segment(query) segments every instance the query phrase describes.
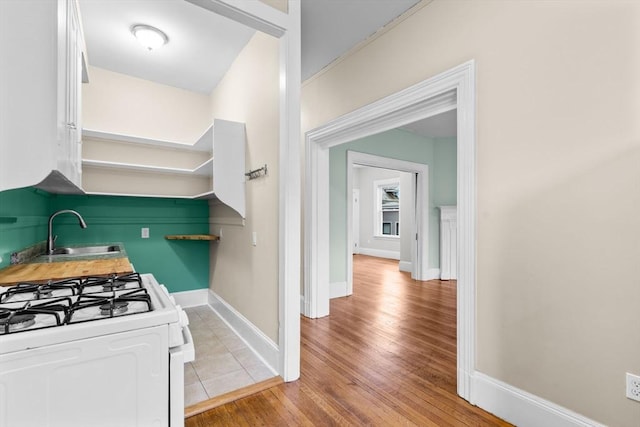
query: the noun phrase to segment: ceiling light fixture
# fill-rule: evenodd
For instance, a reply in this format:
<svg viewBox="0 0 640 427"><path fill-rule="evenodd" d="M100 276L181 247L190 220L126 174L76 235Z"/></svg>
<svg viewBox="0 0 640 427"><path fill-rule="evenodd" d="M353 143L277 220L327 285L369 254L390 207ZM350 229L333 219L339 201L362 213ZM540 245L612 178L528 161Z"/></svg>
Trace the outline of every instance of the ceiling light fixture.
<svg viewBox="0 0 640 427"><path fill-rule="evenodd" d="M157 49L167 43L169 40L166 34L160 30L154 27L147 25L137 24L131 27L131 32L141 44L144 47L149 50Z"/></svg>

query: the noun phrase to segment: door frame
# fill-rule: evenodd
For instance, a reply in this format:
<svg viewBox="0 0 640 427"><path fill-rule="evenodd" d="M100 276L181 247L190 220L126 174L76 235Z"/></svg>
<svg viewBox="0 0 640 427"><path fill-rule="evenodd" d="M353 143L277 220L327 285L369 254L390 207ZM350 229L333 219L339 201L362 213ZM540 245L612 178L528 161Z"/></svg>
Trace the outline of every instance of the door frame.
<svg viewBox="0 0 640 427"><path fill-rule="evenodd" d="M279 39L279 68L280 72L279 87L279 188L278 295L278 333L279 375L287 382L297 380L300 375L300 311L301 221L301 185L300 138L301 128L300 105L301 81L301 39L300 18L301 6L299 1L288 1L287 14L260 1L216 0L185 0L191 3Z"/></svg>
<svg viewBox="0 0 640 427"><path fill-rule="evenodd" d="M360 190L352 187L351 190L352 197L351 200L351 214L347 218L351 217L351 222L352 232L351 236L352 238L350 246L351 250L351 254L359 254L360 250L360 234L359 230L360 226ZM357 227L355 227L355 221L357 217ZM359 237L356 239L356 235ZM355 208L357 205L357 209Z"/></svg>
<svg viewBox="0 0 640 427"><path fill-rule="evenodd" d="M415 207L412 220L412 235L403 237L411 239L416 236L417 244L412 244L411 258L412 266L411 277L416 280L429 280L434 278L428 276L429 211L428 207L429 195L429 170L428 165L354 151L347 150L347 191L353 188L353 165L356 164L405 172L417 175L418 179L412 181L411 192L414 196L414 203ZM346 268L346 294L350 296L353 292L353 258L347 250ZM353 229L348 223L347 234L347 247L353 247ZM347 206L347 218L352 217L352 201Z"/></svg>
<svg viewBox="0 0 640 427"><path fill-rule="evenodd" d="M333 146L402 126L456 108L457 112L457 165L458 235L457 348L457 392L464 399L471 400L471 381L475 371L476 341L476 220L477 216L476 197L476 78L475 61L471 60L394 94L342 116L306 133L305 142L305 213L304 288L303 315L314 318L329 315L329 244L327 231L329 227L329 149Z"/></svg>

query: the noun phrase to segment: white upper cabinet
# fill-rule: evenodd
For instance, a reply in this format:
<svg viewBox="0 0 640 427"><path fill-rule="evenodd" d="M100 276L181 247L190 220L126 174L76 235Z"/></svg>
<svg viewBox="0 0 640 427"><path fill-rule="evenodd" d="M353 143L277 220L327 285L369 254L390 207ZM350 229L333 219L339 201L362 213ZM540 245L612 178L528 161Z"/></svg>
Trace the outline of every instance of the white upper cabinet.
<svg viewBox="0 0 640 427"><path fill-rule="evenodd" d="M86 77L84 41L76 2L71 0L43 1L1 0L0 5L0 54L2 58L0 69L0 175L0 191L10 189L33 186L57 193L81 193L81 174L80 99L82 79Z"/></svg>

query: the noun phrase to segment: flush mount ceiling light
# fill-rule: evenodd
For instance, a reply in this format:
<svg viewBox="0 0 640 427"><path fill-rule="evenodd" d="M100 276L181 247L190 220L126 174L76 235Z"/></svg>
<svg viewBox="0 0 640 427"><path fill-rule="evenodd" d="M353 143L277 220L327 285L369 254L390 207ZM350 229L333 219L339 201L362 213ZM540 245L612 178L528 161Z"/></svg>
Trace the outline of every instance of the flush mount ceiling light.
<svg viewBox="0 0 640 427"><path fill-rule="evenodd" d="M142 45L144 47L149 50L152 50L160 47L169 42L169 40L166 34L160 30L154 27L147 25L137 24L131 27L131 32Z"/></svg>

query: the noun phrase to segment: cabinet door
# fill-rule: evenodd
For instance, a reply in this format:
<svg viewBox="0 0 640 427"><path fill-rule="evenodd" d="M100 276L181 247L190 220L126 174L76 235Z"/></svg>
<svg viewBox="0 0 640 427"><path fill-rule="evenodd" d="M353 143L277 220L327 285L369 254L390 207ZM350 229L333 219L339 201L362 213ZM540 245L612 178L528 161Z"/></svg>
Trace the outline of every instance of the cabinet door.
<svg viewBox="0 0 640 427"><path fill-rule="evenodd" d="M66 69L66 83L65 118L66 122L65 139L61 154L63 159L62 169L64 174L74 183L79 186L81 185L81 125L80 121L81 109L81 85L82 67L81 32L75 2L67 1L67 12Z"/></svg>

